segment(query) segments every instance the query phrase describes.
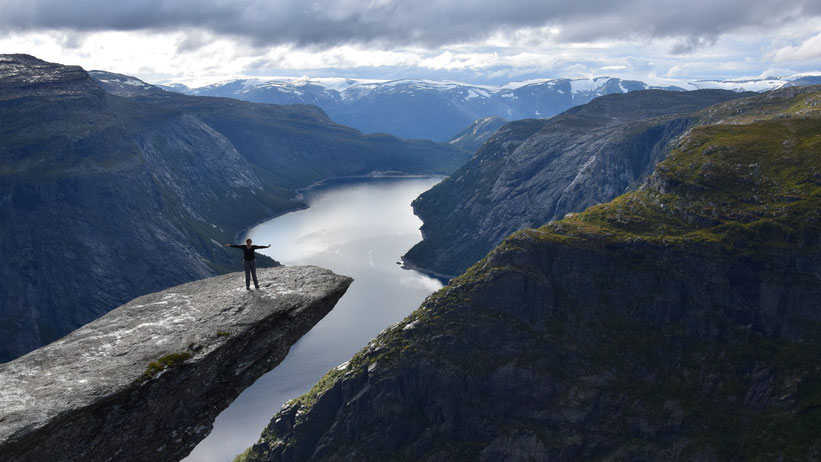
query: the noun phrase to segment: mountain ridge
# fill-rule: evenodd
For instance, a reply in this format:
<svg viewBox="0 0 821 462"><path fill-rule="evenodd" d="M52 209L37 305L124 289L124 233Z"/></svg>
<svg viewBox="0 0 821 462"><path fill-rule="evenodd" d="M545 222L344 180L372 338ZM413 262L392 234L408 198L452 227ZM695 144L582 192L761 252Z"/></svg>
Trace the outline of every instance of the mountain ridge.
<svg viewBox="0 0 821 462"><path fill-rule="evenodd" d="M459 82L405 79L382 82L363 82L349 81L344 85L323 86L322 81L302 80L258 82L247 80L235 80L193 89L179 86L167 88L190 94L231 97L251 101L275 103L307 103L319 106L336 122L352 126L366 133L388 133L405 138L447 141L474 121L489 116L497 116L509 120L536 117L549 117L569 108L605 94L654 88L641 82L605 77L594 79L553 79L522 82L499 87L467 84Z"/></svg>
<svg viewBox="0 0 821 462"><path fill-rule="evenodd" d="M470 152L476 152L481 145L502 126L508 122L500 117L493 116L489 116L476 121L462 131L456 134L448 143L452 145L457 146Z"/></svg>
<svg viewBox="0 0 821 462"><path fill-rule="evenodd" d="M413 202L414 212L423 222L423 239L402 257L407 266L447 277L459 275L515 230L539 225L615 197L638 184L666 154L669 142L686 131L695 120L691 113L717 103L746 95L724 90L700 90L689 92L672 92L649 90L600 97L547 120L530 119L514 122L499 128L466 164Z"/></svg>

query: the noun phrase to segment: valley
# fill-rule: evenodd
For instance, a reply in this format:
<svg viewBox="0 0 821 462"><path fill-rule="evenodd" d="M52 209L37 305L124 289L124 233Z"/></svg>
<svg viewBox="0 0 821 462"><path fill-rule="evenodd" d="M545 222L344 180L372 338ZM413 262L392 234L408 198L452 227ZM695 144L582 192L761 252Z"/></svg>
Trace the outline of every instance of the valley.
<svg viewBox="0 0 821 462"><path fill-rule="evenodd" d="M390 171L412 174L447 174L468 159L470 154L450 146L423 141L409 142L387 135L367 135L331 122L321 110L310 106L275 106L226 99L186 96L155 89L126 97L106 92L81 68L48 63L26 55L1 55L0 60L0 158L2 165L0 188L0 249L4 257L0 267L0 361L7 361L57 339L136 296L238 268L236 256L221 247L249 224L305 206L295 191L327 178ZM262 258L266 266L275 262Z"/></svg>

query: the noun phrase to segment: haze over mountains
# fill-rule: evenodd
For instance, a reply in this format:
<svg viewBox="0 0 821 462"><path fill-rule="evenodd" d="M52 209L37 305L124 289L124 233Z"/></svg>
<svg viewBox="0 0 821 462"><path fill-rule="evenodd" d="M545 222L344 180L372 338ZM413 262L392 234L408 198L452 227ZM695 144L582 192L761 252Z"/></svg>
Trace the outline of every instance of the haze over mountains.
<svg viewBox="0 0 821 462"><path fill-rule="evenodd" d="M1 462L263 462L656 462L821 462L821 0L586 0L439 0L435 2L387 0L128 0L7 0L0 9L0 54L0 77L0 457ZM243 286L241 251L222 246L249 236L285 265L259 254L259 290ZM284 358L291 344L296 346L277 372L256 380Z"/></svg>
<svg viewBox="0 0 821 462"><path fill-rule="evenodd" d="M373 81L337 78L298 78L236 79L204 85L177 83L165 88L193 95L229 97L249 101L280 104L314 104L321 108L336 122L356 128L366 133L384 132L405 138L420 138L441 141L449 140L474 121L491 115L509 120L531 118L547 118L603 95L650 89L680 90L719 89L738 91L761 91L788 86L821 83L821 77L796 75L791 77L750 80L703 80L656 84L610 77L600 77L592 79L543 79L509 83L504 85L477 85L459 82L411 79L388 81Z"/></svg>

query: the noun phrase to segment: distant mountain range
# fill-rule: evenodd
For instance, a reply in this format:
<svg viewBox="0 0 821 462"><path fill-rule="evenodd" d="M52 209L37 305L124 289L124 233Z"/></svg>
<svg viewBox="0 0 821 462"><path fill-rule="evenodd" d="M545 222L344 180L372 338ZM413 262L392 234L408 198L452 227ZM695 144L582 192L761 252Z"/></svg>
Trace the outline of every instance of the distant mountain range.
<svg viewBox="0 0 821 462"><path fill-rule="evenodd" d="M404 79L389 81L381 81L335 78L254 78L229 80L205 85L179 83L165 86L166 89L192 95L229 97L248 101L279 104L311 104L319 106L336 122L356 128L366 133L383 132L406 138L416 138L447 141L478 119L494 116L509 120L552 117L572 107L586 103L597 97L609 94L651 89L675 90L720 89L739 91L763 91L788 86L821 84L821 76L796 75L791 77L747 80L705 80L685 81L662 85L654 85L639 81L608 77L589 79L544 79L514 82L498 86L469 84L460 82ZM132 86L140 85L138 81L131 81Z"/></svg>

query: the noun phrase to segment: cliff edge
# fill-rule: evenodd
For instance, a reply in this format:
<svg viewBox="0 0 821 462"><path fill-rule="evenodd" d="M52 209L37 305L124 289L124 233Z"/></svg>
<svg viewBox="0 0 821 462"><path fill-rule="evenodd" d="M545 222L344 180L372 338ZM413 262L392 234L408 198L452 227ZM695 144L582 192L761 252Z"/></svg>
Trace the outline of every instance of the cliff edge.
<svg viewBox="0 0 821 462"><path fill-rule="evenodd" d="M0 367L0 452L5 462L50 460L77 461L181 460L209 432L215 417L245 388L284 359L291 345L329 312L353 281L316 266L260 269L261 290L245 291L242 274L235 273L180 285L167 290L139 297L59 340Z"/></svg>

